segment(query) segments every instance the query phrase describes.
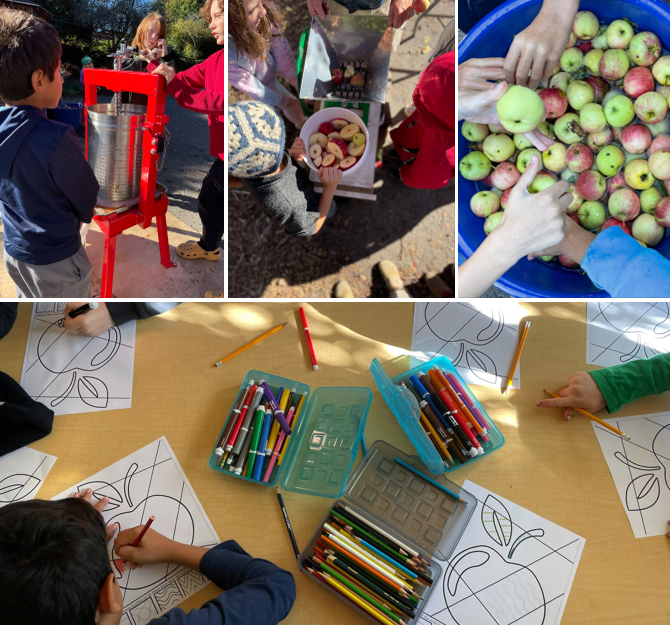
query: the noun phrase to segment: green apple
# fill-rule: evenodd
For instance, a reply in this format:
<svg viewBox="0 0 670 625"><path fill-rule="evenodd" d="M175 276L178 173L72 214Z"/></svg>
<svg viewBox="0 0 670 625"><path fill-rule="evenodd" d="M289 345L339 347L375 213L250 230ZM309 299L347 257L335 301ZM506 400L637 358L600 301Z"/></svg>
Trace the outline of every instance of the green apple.
<svg viewBox="0 0 670 625"><path fill-rule="evenodd" d="M622 128L632 122L635 117L635 114L633 102L626 96L622 95L616 95L607 101L604 108L605 116L608 123L615 128Z"/></svg>
<svg viewBox="0 0 670 625"><path fill-rule="evenodd" d="M532 193L538 193L551 186L557 182L557 181L553 174L546 171L540 171L534 178L532 182L528 187L528 190Z"/></svg>
<svg viewBox="0 0 670 625"><path fill-rule="evenodd" d="M607 125L607 121L604 114L604 111L601 105L594 103L587 103L580 109L580 125L583 130L588 133L594 133L602 131Z"/></svg>
<svg viewBox="0 0 670 625"><path fill-rule="evenodd" d="M503 217L505 211L497 211L486 217L484 224L484 232L488 235L492 232L499 223Z"/></svg>
<svg viewBox="0 0 670 625"><path fill-rule="evenodd" d="M491 162L486 155L478 151L472 151L462 158L459 164L459 172L466 180L477 181L482 180L488 176L491 171Z"/></svg>
<svg viewBox="0 0 670 625"><path fill-rule="evenodd" d="M640 192L640 204L642 211L653 214L657 204L663 196L660 190L657 187L653 186Z"/></svg>
<svg viewBox="0 0 670 625"><path fill-rule="evenodd" d="M558 139L564 143L569 144L577 143L581 142L585 135L579 124L579 116L574 113L567 113L555 121L554 127L554 131Z"/></svg>
<svg viewBox="0 0 670 625"><path fill-rule="evenodd" d="M592 49L599 49L604 50L608 48L606 40L606 33L608 25L600 25L598 33L591 41Z"/></svg>
<svg viewBox="0 0 670 625"><path fill-rule="evenodd" d="M550 78L549 88L557 88L565 93L571 80L571 76L566 72L559 72Z"/></svg>
<svg viewBox="0 0 670 625"><path fill-rule="evenodd" d="M573 32L577 38L586 41L593 39L599 32L599 24L598 17L592 12L587 10L577 11L573 24Z"/></svg>
<svg viewBox="0 0 670 625"><path fill-rule="evenodd" d="M670 85L670 56L661 56L653 65L651 69L653 75L656 81L662 85Z"/></svg>
<svg viewBox="0 0 670 625"><path fill-rule="evenodd" d="M508 135L500 133L495 133L486 137L483 143L484 154L493 162L501 162L506 160L512 156L515 150L515 147L513 141Z"/></svg>
<svg viewBox="0 0 670 625"><path fill-rule="evenodd" d="M542 122L545 114L544 103L537 93L525 87L515 85L508 88L506 92L497 102L497 111L500 124L508 131L512 133L524 134L533 130Z"/></svg>
<svg viewBox="0 0 670 625"><path fill-rule="evenodd" d="M499 210L499 199L497 195L490 191L481 191L472 196L470 203L470 207L473 213L479 217L485 218Z"/></svg>
<svg viewBox="0 0 670 625"><path fill-rule="evenodd" d="M592 49L585 54L583 64L589 71L593 76L600 76L599 71L599 64L600 60L604 53L604 51L600 49Z"/></svg>
<svg viewBox="0 0 670 625"><path fill-rule="evenodd" d="M614 20L608 27L606 33L606 40L609 48L623 49L624 50L628 49L631 41L635 33L631 25L627 21L621 20Z"/></svg>
<svg viewBox="0 0 670 625"><path fill-rule="evenodd" d="M609 177L616 175L625 162L625 157L624 153L620 148L613 144L610 144L601 149L596 156L596 167L604 176Z"/></svg>
<svg viewBox="0 0 670 625"><path fill-rule="evenodd" d="M569 105L574 109L578 111L586 104L595 102L595 91L591 85L581 80L577 80L570 83L567 90L567 97Z"/></svg>
<svg viewBox="0 0 670 625"><path fill-rule="evenodd" d="M517 158L516 165L518 170L522 173L524 172L530 162L531 159L534 155L538 157L539 164L542 165L542 156L538 149L532 148L527 148L520 152Z"/></svg>
<svg viewBox="0 0 670 625"><path fill-rule="evenodd" d="M554 129L554 125L547 121L543 121L537 126L537 130L546 136L553 139L555 138Z"/></svg>
<svg viewBox="0 0 670 625"><path fill-rule="evenodd" d="M357 133L353 136L352 140L356 147L357 146L361 146L365 144L366 142L366 138L364 134L362 133ZM488 128L485 125L481 124L477 124L480 126L484 127L488 132ZM481 140L482 139L477 139L477 141Z"/></svg>
<svg viewBox="0 0 670 625"><path fill-rule="evenodd" d="M633 189L642 190L652 187L655 182L655 178L650 172L647 160L638 158L629 162L625 167L624 174L626 184Z"/></svg>
<svg viewBox="0 0 670 625"><path fill-rule="evenodd" d="M573 73L579 70L583 64L583 52L577 47L570 47L564 51L560 58L560 67L563 72Z"/></svg>
<svg viewBox="0 0 670 625"><path fill-rule="evenodd" d="M633 222L631 228L633 237L647 246L652 247L656 246L663 238L665 234L665 228L661 226L653 215L645 213L641 213Z"/></svg>
<svg viewBox="0 0 670 625"><path fill-rule="evenodd" d="M532 147L532 143L525 135L521 134L514 134L513 139L514 144L517 150L523 150Z"/></svg>
<svg viewBox="0 0 670 625"><path fill-rule="evenodd" d="M606 212L604 207L599 201L584 201L578 209L577 215L580 223L586 230L594 230L602 226L606 219Z"/></svg>
<svg viewBox="0 0 670 625"><path fill-rule="evenodd" d="M599 65L599 73L602 78L611 81L616 81L622 79L628 71L631 63L625 50L611 49L605 51L600 60Z"/></svg>
<svg viewBox="0 0 670 625"><path fill-rule="evenodd" d="M564 170L566 166L566 149L565 145L559 142L556 142L545 151L542 155L543 164L546 169L553 172L560 172Z"/></svg>

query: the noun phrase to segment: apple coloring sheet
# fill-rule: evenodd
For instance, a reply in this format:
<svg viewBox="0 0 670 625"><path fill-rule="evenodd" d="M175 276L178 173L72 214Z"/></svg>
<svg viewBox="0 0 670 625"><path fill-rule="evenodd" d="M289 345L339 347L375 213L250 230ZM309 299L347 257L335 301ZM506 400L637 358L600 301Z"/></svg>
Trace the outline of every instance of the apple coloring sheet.
<svg viewBox="0 0 670 625"><path fill-rule="evenodd" d="M592 424L635 537L658 536L667 532L668 511L670 510L670 413L665 412L629 417L605 419L605 421L630 436L631 440L626 440L596 423Z"/></svg>
<svg viewBox="0 0 670 625"><path fill-rule="evenodd" d="M561 619L585 543L583 538L465 479L462 488L476 497L477 507L447 563L442 563L443 572L417 621L420 625L557 625Z"/></svg>
<svg viewBox="0 0 670 625"><path fill-rule="evenodd" d="M423 352L430 358L439 355L447 356L468 384L491 386L499 386L506 383L518 343L518 333L519 307L514 301L502 304L477 301L473 302L415 302L411 348L413 352ZM513 374L513 388L520 388L520 363ZM423 361L413 357L411 361L411 368Z"/></svg>
<svg viewBox="0 0 670 625"><path fill-rule="evenodd" d="M38 491L57 459L56 457L33 449L29 447L24 447L0 457L0 508L9 503L34 499Z"/></svg>
<svg viewBox="0 0 670 625"><path fill-rule="evenodd" d="M93 490L92 502L106 496L111 499L102 514L106 526L118 522L120 531L145 524L151 515L155 517L152 529L176 541L197 546L213 547L220 542L214 529L165 437L162 437L86 479L52 499L60 499L71 496L78 491L82 492L89 488ZM108 546L111 566L122 592L124 604L121 625L143 625L152 619L160 616L208 584L209 580L200 573L174 564L146 565L135 570L117 565L111 541Z"/></svg>
<svg viewBox="0 0 670 625"><path fill-rule="evenodd" d="M607 367L639 359L647 359L662 353L670 353L670 303L666 302L588 302L587 307L587 363Z"/></svg>
<svg viewBox="0 0 670 625"><path fill-rule="evenodd" d="M66 332L64 325L65 302L34 302L30 328L22 372L21 385L32 398L48 406L57 415L130 408L132 395L136 322L132 321L119 326L114 326L97 337L90 337L74 332Z"/></svg>

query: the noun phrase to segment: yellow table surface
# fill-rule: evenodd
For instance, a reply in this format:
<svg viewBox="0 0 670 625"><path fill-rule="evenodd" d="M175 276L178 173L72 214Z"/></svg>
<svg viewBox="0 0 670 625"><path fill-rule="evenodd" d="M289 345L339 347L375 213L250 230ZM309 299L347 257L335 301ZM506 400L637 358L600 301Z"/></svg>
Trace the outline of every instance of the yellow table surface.
<svg viewBox="0 0 670 625"><path fill-rule="evenodd" d="M413 303L329 303L305 304L320 370L313 372L297 312L298 303L185 303L162 316L138 322L132 405L131 409L55 417L52 435L30 446L59 458L37 496L47 499L165 434L221 540L235 539L253 555L269 559L294 573L298 597L286 624L331 623L363 624L369 622L298 570L273 488L258 486L214 472L206 463L246 371L257 369L308 384L312 390L320 386L366 386L374 391L365 433L368 446L380 438L411 454L415 451L381 397L368 369L373 356L385 363L410 349L413 312ZM585 417L566 423L557 409L541 410L534 405L545 387L556 390L567 382L571 373L593 367L586 365L586 303L528 303L519 305L533 324L521 358L521 389L502 396L499 390L480 386L472 387L507 439L504 447L487 457L448 476L459 485L466 478L587 539L562 620L563 625L667 625L670 621L670 541L664 536L635 539L591 425ZM328 510L333 500L287 493L283 493L298 544L302 549ZM29 327L31 304L20 304L19 316L11 333L0 342L0 368L19 381ZM212 363L274 325L288 321L286 328L217 369ZM623 416L661 411L668 406L668 394L643 399L619 412ZM185 610L198 606L219 592L212 584L182 604ZM386 368L392 377L402 371L396 361Z"/></svg>

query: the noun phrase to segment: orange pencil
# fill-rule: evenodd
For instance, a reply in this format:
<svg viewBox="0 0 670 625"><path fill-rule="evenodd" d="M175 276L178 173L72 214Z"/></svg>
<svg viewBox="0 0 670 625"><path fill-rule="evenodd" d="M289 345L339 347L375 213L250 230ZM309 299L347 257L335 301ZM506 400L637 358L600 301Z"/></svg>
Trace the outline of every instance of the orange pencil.
<svg viewBox="0 0 670 625"><path fill-rule="evenodd" d="M266 338L278 331L282 329L286 325L285 323L276 326L271 329L259 337L249 342L235 351L215 363L215 366L218 367L224 363L229 360L262 341Z"/></svg>
<svg viewBox="0 0 670 625"><path fill-rule="evenodd" d="M519 361L520 357L531 323L530 321L526 321L510 370L507 382L502 390L502 394L506 394L509 389L513 383L513 377Z"/></svg>

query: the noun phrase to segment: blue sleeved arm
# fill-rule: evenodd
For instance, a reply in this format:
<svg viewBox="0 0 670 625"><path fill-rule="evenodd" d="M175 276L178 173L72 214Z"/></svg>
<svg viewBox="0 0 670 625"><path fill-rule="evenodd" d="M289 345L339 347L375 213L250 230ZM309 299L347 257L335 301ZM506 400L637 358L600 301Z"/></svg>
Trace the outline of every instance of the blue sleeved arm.
<svg viewBox="0 0 670 625"><path fill-rule="evenodd" d="M54 181L59 188L67 197L70 201L73 211L79 220L86 223L90 223L93 217L93 209L96 204L99 186L93 171L86 160L81 148L79 141L71 127L62 136L55 151L50 167L50 171Z"/></svg>
<svg viewBox="0 0 670 625"><path fill-rule="evenodd" d="M295 584L292 574L265 560L254 558L244 551L236 542L231 540L214 547L203 556L200 566L200 571L225 592L196 610L191 610L188 614L178 608L172 609L162 617L151 621L150 625L275 625L286 618L292 607L295 600Z"/></svg>
<svg viewBox="0 0 670 625"><path fill-rule="evenodd" d="M169 311L177 306L182 302L108 302L107 307L110 314L116 325L120 325L134 319L145 319Z"/></svg>
<svg viewBox="0 0 670 625"><path fill-rule="evenodd" d="M594 283L613 297L670 298L670 261L655 250L643 247L635 239L618 228L612 227L599 234L589 248L580 265Z"/></svg>

